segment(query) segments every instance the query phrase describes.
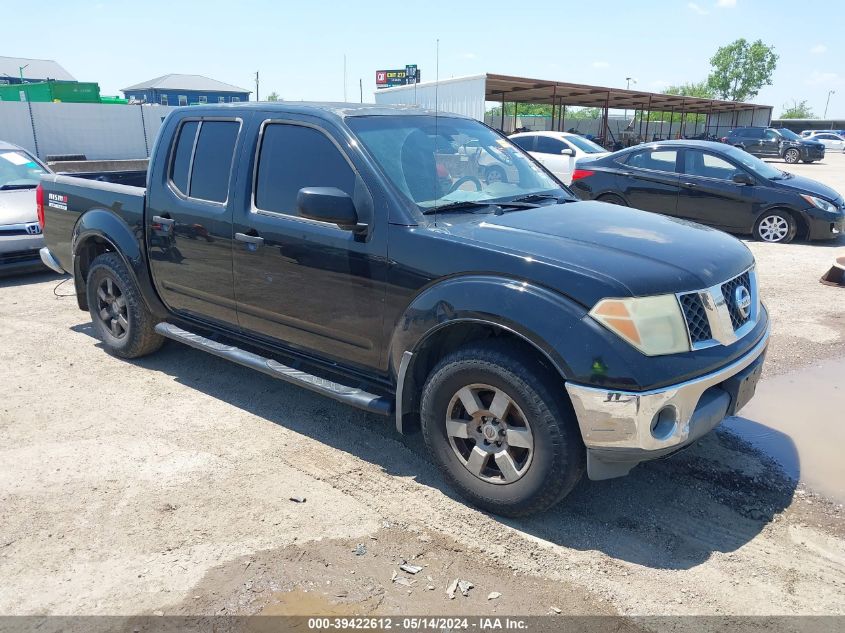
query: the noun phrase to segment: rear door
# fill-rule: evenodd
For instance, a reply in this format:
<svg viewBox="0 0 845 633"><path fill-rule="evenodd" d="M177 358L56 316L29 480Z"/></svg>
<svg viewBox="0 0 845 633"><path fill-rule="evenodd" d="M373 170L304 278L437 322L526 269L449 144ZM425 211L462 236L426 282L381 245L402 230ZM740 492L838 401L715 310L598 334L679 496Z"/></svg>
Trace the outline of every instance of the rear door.
<svg viewBox="0 0 845 633"><path fill-rule="evenodd" d="M751 176L745 170L723 157L710 152L694 149L685 149L682 154L683 173L681 177L677 209L677 215L705 224L731 229L747 229L753 222L754 193L755 185L744 185L733 182L734 174L745 174Z"/></svg>
<svg viewBox="0 0 845 633"><path fill-rule="evenodd" d="M566 184L570 184L575 160L574 156L566 155L561 155L564 150L574 151L568 144L559 139L543 135L537 135L536 140L536 146L534 150L531 154L542 163L545 167Z"/></svg>
<svg viewBox="0 0 845 633"><path fill-rule="evenodd" d="M291 118L255 122L258 127L251 136L258 139L252 152L254 167L249 175L251 183L241 189L252 193L238 204L235 221L234 275L240 325L251 333L327 359L339 359L369 368L379 367L381 355L381 338L387 264L387 204L376 205L361 173L367 168L356 161L358 157L341 149L352 142L316 120ZM299 217L296 208L296 196L303 187L336 187L352 196L360 218L371 227L366 238L332 224Z"/></svg>
<svg viewBox="0 0 845 633"><path fill-rule="evenodd" d="M677 165L679 150L672 148L650 148L631 154L617 177L617 181L620 191L631 206L637 208L669 215L675 215L679 190L679 175Z"/></svg>
<svg viewBox="0 0 845 633"><path fill-rule="evenodd" d="M235 156L240 143L242 120L234 117L183 118L179 123L166 159L166 167L156 172L148 190L145 218L149 259L154 283L164 303L175 312L202 319L237 326L232 267L232 200L229 194L230 182L234 182Z"/></svg>

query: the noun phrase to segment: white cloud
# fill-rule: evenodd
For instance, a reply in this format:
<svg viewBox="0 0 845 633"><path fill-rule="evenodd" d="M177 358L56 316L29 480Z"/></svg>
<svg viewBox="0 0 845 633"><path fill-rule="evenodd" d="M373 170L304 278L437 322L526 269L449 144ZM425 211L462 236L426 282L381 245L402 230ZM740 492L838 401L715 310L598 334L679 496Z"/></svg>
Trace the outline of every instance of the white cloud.
<svg viewBox="0 0 845 633"><path fill-rule="evenodd" d="M809 52L813 54L821 54L826 53L827 49L826 45L822 44L817 44L811 48Z"/></svg>
<svg viewBox="0 0 845 633"><path fill-rule="evenodd" d="M592 67L597 68L607 68L610 66L609 62L605 61L593 61L592 63Z"/></svg>
<svg viewBox="0 0 845 633"><path fill-rule="evenodd" d="M839 86L843 84L843 78L838 73L832 72L822 72L817 70L813 70L804 82L808 85L822 85L826 87L835 86Z"/></svg>
<svg viewBox="0 0 845 633"><path fill-rule="evenodd" d="M690 10L699 15L707 15L709 12L694 2L689 2L687 6Z"/></svg>
<svg viewBox="0 0 845 633"><path fill-rule="evenodd" d="M716 6L720 8L735 8L738 0L717 0Z"/></svg>

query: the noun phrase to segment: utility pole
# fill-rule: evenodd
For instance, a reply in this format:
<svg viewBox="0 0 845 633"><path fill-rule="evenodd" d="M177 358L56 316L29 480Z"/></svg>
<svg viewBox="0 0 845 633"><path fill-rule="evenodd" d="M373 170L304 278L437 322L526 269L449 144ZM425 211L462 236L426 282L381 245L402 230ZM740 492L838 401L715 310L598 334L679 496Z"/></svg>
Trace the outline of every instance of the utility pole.
<svg viewBox="0 0 845 633"><path fill-rule="evenodd" d="M259 88L259 71L256 71L255 74L256 99L256 101L260 101Z"/></svg>
<svg viewBox="0 0 845 633"><path fill-rule="evenodd" d="M362 78L359 78L359 87L360 99L360 103L363 103L363 95Z"/></svg>
<svg viewBox="0 0 845 633"><path fill-rule="evenodd" d="M21 66L19 68L19 72L21 83L23 83L23 70L29 66L29 64L25 64L27 65Z"/></svg>
<svg viewBox="0 0 845 633"><path fill-rule="evenodd" d="M826 119L829 104L830 98L831 95L835 94L835 90L829 90L828 92L824 113L823 118Z"/></svg>
<svg viewBox="0 0 845 633"><path fill-rule="evenodd" d="M626 90L630 90L630 85L633 80L634 84L638 83L636 79L632 77L626 77ZM626 122L626 127L627 125L627 107L624 112L624 119Z"/></svg>

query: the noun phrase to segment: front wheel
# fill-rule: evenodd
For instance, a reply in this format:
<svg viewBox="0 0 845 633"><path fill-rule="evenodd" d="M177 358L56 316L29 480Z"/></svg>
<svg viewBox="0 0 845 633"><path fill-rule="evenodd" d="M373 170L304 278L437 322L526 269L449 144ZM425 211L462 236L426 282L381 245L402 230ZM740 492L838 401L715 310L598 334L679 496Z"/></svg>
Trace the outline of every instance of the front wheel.
<svg viewBox="0 0 845 633"><path fill-rule="evenodd" d="M797 231L797 225L792 215L786 212L778 211L771 211L763 214L758 220L755 225L754 230L755 237L762 241L773 243L787 243L793 240Z"/></svg>
<svg viewBox="0 0 845 633"><path fill-rule="evenodd" d="M794 149L789 149L785 152L784 157L784 161L789 164L793 164L797 163L800 159L800 154L799 150L792 148Z"/></svg>
<svg viewBox="0 0 845 633"><path fill-rule="evenodd" d="M576 420L568 402L564 400L562 382L558 383L542 365L514 344L488 342L471 345L449 354L432 371L423 389L421 407L423 434L428 450L450 484L475 505L487 511L506 516L521 516L545 510L567 495L579 480L584 470L585 452Z"/></svg>
<svg viewBox="0 0 845 633"><path fill-rule="evenodd" d="M113 355L124 358L135 358L149 354L160 348L164 339L154 331L155 324L154 319L126 265L117 253L104 253L95 258L88 272L86 289L89 308L94 327L106 350Z"/></svg>

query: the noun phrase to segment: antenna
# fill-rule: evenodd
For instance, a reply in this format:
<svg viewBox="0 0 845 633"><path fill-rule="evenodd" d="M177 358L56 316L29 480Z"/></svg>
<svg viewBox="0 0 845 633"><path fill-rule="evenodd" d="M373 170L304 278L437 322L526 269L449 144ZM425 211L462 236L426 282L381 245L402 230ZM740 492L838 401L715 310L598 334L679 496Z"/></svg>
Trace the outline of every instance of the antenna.
<svg viewBox="0 0 845 633"><path fill-rule="evenodd" d="M439 94L439 37L436 40L436 70L435 93L435 135L434 150L436 154L438 131ZM435 202L434 209L434 225L437 226L437 205ZM435 197L437 192L435 187Z"/></svg>

